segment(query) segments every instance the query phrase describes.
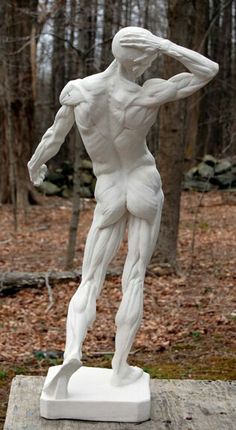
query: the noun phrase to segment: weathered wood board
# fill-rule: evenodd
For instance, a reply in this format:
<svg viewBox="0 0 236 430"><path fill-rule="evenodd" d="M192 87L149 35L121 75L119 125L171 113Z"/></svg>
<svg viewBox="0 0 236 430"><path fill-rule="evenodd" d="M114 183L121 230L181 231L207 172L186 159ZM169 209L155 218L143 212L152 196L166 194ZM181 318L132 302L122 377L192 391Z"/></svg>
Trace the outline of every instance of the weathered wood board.
<svg viewBox="0 0 236 430"><path fill-rule="evenodd" d="M215 382L186 380L156 380L151 380L152 404L151 420L138 425L139 430L236 430L236 382L213 381ZM137 424L125 423L113 423L58 420L52 421L44 419L39 416L39 400L44 379L44 377L16 376L12 383L6 420L4 430L133 430L137 428Z"/></svg>

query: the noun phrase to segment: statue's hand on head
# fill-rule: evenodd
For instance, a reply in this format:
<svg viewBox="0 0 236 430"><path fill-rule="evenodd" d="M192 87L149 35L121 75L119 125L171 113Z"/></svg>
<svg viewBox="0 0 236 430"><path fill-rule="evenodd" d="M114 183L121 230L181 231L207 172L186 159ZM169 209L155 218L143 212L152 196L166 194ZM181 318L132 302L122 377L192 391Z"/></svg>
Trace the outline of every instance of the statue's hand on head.
<svg viewBox="0 0 236 430"><path fill-rule="evenodd" d="M44 164L39 168L35 171L30 167L30 161L28 164L28 168L31 181L32 181L35 186L40 186L44 180L47 173L47 166Z"/></svg>
<svg viewBox="0 0 236 430"><path fill-rule="evenodd" d="M125 35L121 38L120 43L121 47L128 47L138 49L140 49L147 53L152 53L154 54L158 52L158 51L163 52L167 50L170 43L171 43L168 39L164 39L160 37L153 35L151 32L147 31L145 33L132 35L131 34Z"/></svg>

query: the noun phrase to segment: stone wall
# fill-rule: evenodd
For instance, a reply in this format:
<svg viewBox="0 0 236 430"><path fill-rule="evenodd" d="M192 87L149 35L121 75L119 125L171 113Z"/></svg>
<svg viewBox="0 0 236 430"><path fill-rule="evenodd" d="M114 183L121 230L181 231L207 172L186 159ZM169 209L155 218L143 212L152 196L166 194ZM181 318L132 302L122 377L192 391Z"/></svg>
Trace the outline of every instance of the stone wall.
<svg viewBox="0 0 236 430"><path fill-rule="evenodd" d="M64 162L62 166L58 168L54 171L49 171L47 175L46 179L43 183L39 188L42 193L49 196L52 195L56 195L61 196L67 198L71 197L73 192L73 165L68 162ZM91 198L94 196L94 192L96 181L96 179L93 173L92 162L86 159L82 160L80 170L80 196L84 198Z"/></svg>
<svg viewBox="0 0 236 430"><path fill-rule="evenodd" d="M183 185L184 190L209 191L213 189L225 189L232 190L236 191L236 158L218 159L210 155L205 155L201 162L196 166L191 168L185 175Z"/></svg>
<svg viewBox="0 0 236 430"><path fill-rule="evenodd" d="M191 190L205 192L215 189L226 189L236 191L236 158L218 159L210 155L205 155L201 162L186 173L184 178L183 185L183 190ZM46 195L56 195L68 198L72 196L73 190L73 164L66 162L54 171L49 171L46 179L39 188L40 191ZM87 159L81 161L80 176L80 195L84 198L93 198L96 183L96 179L93 173L92 162Z"/></svg>

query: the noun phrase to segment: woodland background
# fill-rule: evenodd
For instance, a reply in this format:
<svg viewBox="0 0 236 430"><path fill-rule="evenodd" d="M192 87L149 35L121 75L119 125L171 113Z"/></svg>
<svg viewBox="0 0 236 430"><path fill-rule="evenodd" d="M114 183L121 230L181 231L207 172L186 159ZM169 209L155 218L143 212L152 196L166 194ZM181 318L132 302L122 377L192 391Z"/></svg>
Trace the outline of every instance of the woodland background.
<svg viewBox="0 0 236 430"><path fill-rule="evenodd" d="M222 158L233 155L235 150L236 130L235 102L236 82L236 0L166 1L160 0L28 0L4 1L0 4L0 53L1 57L0 112L1 125L0 136L0 203L13 202L16 223L17 208L26 208L28 203L37 200L36 194L29 181L26 165L41 136L52 123L59 106L59 94L68 81L104 70L112 60L111 43L113 35L123 26L136 25L145 27L158 35L169 38L177 43L205 54L220 65L220 72L209 85L188 99L178 103L166 104L161 110L159 119L150 132L148 139L149 146L157 161L163 181L166 199L159 242L159 258L173 265L176 260L176 256L181 188L184 169L193 165L207 153ZM67 162L74 164L76 192L78 197L80 176L78 170L80 160L88 157L78 136L74 130L67 139L56 158L51 163L53 169ZM167 78L184 69L179 63L165 56L160 56L143 78L158 76ZM74 228L77 223L78 201L74 205Z"/></svg>
<svg viewBox="0 0 236 430"><path fill-rule="evenodd" d="M30 183L26 166L42 135L52 123L59 106L59 94L67 81L103 71L112 60L111 49L112 36L121 28L130 25L142 26L163 37L167 37L174 42L200 52L219 63L219 74L204 88L184 101L163 105L156 123L148 135L148 145L155 157L162 177L165 199L161 230L157 248L148 272L143 323L131 355L131 361L144 367L155 377L168 377L235 379L235 320L236 316L235 271L236 252L235 247L235 179L236 171L235 152L236 130L235 98L236 94L236 0L1 0L0 5L0 275L0 315L1 343L0 394L4 406L0 411L2 421L6 410L8 388L13 376L18 373L41 374L45 372L49 364L60 362L63 349L66 305L77 286L79 274L71 269L80 269L86 235L91 222L94 205L93 193L95 182L90 162L77 131L73 129L58 154L49 164L49 174L46 182L54 183L54 193L43 187L41 193ZM120 277L127 246L126 239L118 257L114 262L98 306L99 317L94 330L89 332L85 347L85 363L107 365L114 348L114 314L120 300ZM181 64L165 56L160 55L139 83L151 77L167 78L185 70ZM203 160L206 171L200 176L199 169L190 171L200 181L199 192L183 191L185 174ZM234 173L234 178L220 192L212 178L219 169L222 175ZM67 281L52 279L52 272L60 273L67 269ZM59 196L47 197L51 193Z"/></svg>

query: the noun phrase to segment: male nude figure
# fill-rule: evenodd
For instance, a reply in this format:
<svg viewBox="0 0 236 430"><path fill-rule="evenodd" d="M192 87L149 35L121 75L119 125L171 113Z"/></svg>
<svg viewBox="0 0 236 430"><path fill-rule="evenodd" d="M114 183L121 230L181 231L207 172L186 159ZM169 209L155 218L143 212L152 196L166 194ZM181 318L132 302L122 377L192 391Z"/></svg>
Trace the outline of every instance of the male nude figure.
<svg viewBox="0 0 236 430"><path fill-rule="evenodd" d="M145 272L156 244L159 230L163 200L161 181L154 159L146 146L146 135L156 119L159 108L163 103L187 97L208 83L218 71L218 65L198 53L176 45L168 40L157 37L145 29L134 27L128 27L119 31L113 39L112 49L115 59L105 72L69 82L62 91L60 98L62 106L56 116L53 126L47 130L28 165L31 179L36 184L42 183L46 172L45 163L59 151L60 147L75 120L88 153L93 163L94 172L97 177L95 196L97 203L91 228L87 239L82 270L82 278L80 286L70 301L67 320L67 333L64 362L59 372L45 388L46 392L58 398L65 397L69 378L81 365L82 346L88 327L93 323L96 313L96 299L100 293L108 265L115 255L123 238L126 227L128 227L128 253L123 272L122 285L123 298L116 316L117 328L114 357L112 361L113 374L111 382L114 385L123 385L131 383L142 375L142 370L128 365L127 358L142 318L143 298L143 287ZM167 80L159 79L150 79L141 87L134 82L151 64L159 52L177 59L187 67L189 73L181 73Z"/></svg>

